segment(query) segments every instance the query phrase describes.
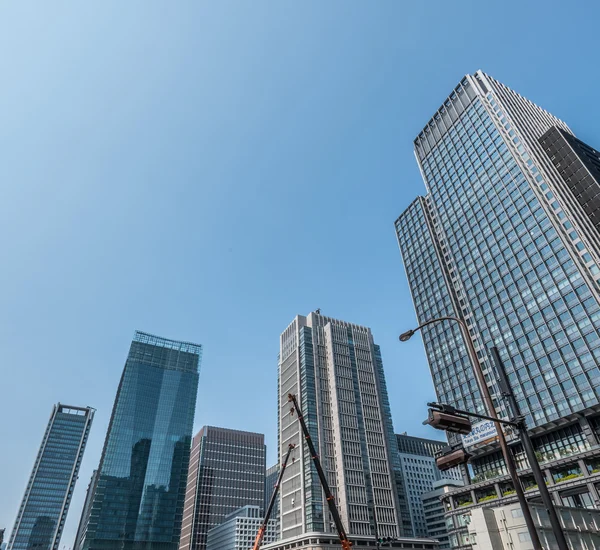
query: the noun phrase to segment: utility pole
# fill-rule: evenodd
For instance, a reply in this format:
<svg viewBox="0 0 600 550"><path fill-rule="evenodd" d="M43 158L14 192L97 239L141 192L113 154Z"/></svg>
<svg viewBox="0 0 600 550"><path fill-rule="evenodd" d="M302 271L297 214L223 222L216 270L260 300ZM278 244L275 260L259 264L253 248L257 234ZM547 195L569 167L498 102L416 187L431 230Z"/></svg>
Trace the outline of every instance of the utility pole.
<svg viewBox="0 0 600 550"><path fill-rule="evenodd" d="M549 517L553 532L560 550L568 550L569 548L560 521L540 467L535 452L525 421L508 380L507 375L500 357L497 347L489 347L489 353L491 360L497 371L499 378L499 384L502 395L508 402L512 411L513 416L513 420L518 426L519 436L525 452L535 480L538 486L541 498Z"/></svg>
<svg viewBox="0 0 600 550"><path fill-rule="evenodd" d="M449 321L458 323L462 332L482 398L483 403L489 415L489 419L493 421L496 428L499 446L502 452L507 469L512 481L516 494L521 506L525 522L530 535L534 550L543 550L526 498L517 473L515 461L511 451L508 446L502 427L502 422L498 417L484 374L467 325L461 318L450 316L444 316L424 322L414 329L407 331L399 336L399 340L403 342L408 340L418 331L434 323Z"/></svg>

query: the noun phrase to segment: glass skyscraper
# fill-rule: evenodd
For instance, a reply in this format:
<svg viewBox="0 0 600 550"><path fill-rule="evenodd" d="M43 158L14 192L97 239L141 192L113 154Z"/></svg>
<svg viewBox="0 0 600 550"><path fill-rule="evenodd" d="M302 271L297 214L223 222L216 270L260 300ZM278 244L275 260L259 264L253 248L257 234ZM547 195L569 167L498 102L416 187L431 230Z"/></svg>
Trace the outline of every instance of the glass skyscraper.
<svg viewBox="0 0 600 550"><path fill-rule="evenodd" d="M383 537L399 537L404 535L402 512L408 514L400 477L398 451L393 429L380 349L374 342L369 328L323 316L317 311L305 316L297 316L280 337L279 377L279 452L282 457L291 443L297 445L295 461L288 465L283 477L280 493L281 548L309 533L335 533L320 483L295 415L290 415L289 392L297 395L332 491L336 496L336 504L349 535L373 538L376 532ZM405 519L410 530L410 514Z"/></svg>
<svg viewBox="0 0 600 550"><path fill-rule="evenodd" d="M9 550L58 550L66 518L94 414L94 409L87 407L75 407L58 403L54 407L39 450L8 544Z"/></svg>
<svg viewBox="0 0 600 550"><path fill-rule="evenodd" d="M137 331L132 341L119 386L97 475L93 481L91 503L79 529L80 547L86 550L176 550L179 544L184 500L202 349L200 345L166 339Z"/></svg>
<svg viewBox="0 0 600 550"><path fill-rule="evenodd" d="M415 140L415 152L428 194L415 200L396 222L396 231L419 323L448 314L465 320L500 415L507 415L488 356L487 348L497 345L521 410L525 416L555 500L564 504L600 506L594 475L600 468L598 447L600 382L600 238L593 219L559 171L540 141L552 127L562 135L573 136L566 124L480 70L462 79ZM431 325L421 332L439 401L473 411L484 411L462 335L456 323L444 322ZM474 486L449 492L448 503L454 509L498 498L515 499L501 455L495 444L471 448ZM518 443L511 445L526 486L536 494L526 470L528 466ZM568 487L560 483L575 479Z"/></svg>
<svg viewBox="0 0 600 550"><path fill-rule="evenodd" d="M191 452L190 467L188 475L180 550L206 550L209 530L221 524L230 514L247 505L255 507L262 513L264 502L266 459L266 450L263 434L209 426L204 426L194 438Z"/></svg>

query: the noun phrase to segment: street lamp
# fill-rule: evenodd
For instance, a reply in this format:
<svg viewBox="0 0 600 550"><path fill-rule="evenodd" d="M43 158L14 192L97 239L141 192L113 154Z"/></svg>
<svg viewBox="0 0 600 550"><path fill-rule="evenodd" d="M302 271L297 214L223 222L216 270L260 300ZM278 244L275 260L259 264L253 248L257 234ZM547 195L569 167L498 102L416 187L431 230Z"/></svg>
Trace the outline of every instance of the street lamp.
<svg viewBox="0 0 600 550"><path fill-rule="evenodd" d="M399 336L399 340L402 342L406 342L407 341L414 335L415 331L416 330L410 330L404 333Z"/></svg>
<svg viewBox="0 0 600 550"><path fill-rule="evenodd" d="M513 456L508 447L504 433L500 424L497 420L498 416L485 380L482 368L469 333L468 328L464 321L456 317L450 316L444 316L424 322L414 329L405 332L399 336L400 341L406 342L418 331L431 324L446 321L452 321L459 324L466 344L473 368L485 406L489 415L494 421L501 450L516 492L532 542L534 550L543 550L524 492L517 474ZM560 550L568 550L567 546L560 545L561 539L557 536Z"/></svg>

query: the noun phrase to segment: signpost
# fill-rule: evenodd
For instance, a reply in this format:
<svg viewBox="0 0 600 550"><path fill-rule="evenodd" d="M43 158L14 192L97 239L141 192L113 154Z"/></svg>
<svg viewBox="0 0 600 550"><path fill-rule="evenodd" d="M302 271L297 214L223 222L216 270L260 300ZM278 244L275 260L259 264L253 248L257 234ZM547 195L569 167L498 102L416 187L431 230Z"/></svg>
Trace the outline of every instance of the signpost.
<svg viewBox="0 0 600 550"><path fill-rule="evenodd" d="M497 441L498 438L495 423L489 420L484 420L474 424L473 423L472 430L469 434L461 436L463 444L465 448L478 446L491 443Z"/></svg>

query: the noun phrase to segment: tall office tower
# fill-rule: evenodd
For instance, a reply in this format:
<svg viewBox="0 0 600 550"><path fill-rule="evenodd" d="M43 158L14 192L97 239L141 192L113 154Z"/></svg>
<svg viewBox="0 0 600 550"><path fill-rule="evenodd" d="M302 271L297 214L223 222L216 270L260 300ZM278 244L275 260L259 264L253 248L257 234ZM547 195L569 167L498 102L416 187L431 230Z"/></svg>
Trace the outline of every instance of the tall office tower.
<svg viewBox="0 0 600 550"><path fill-rule="evenodd" d="M508 416L486 349L497 345L518 403L530 429L550 487L557 502L598 506L600 499L592 474L600 467L599 435L600 385L600 298L598 282L600 275L600 250L596 228L539 141L554 126L564 137L572 134L563 122L481 71L461 81L415 140L415 152L428 194L415 200L396 222L396 231L419 323L444 316L458 316L466 322L499 413ZM444 321L424 328L422 334L438 400L464 409L483 412L481 398L458 323ZM447 501L456 522L458 504L464 516L469 507L495 498L515 499L502 457L495 443L471 438L466 443L473 454L474 485L448 493ZM518 442L511 445L519 468L526 469L526 460ZM535 495L535 486L527 472L523 479Z"/></svg>
<svg viewBox="0 0 600 550"><path fill-rule="evenodd" d="M9 550L57 550L58 548L89 433L95 410L89 407L75 407L59 403L54 406L22 500L8 546Z"/></svg>
<svg viewBox="0 0 600 550"><path fill-rule="evenodd" d="M265 481L264 511L266 513L270 500L271 500L280 471L279 464L275 464L266 470ZM276 498L272 512L271 518L278 521L279 519L279 499Z"/></svg>
<svg viewBox="0 0 600 550"><path fill-rule="evenodd" d="M297 445L295 462L288 465L283 477L280 495L281 544L309 533L335 533L323 493L296 416L290 414L289 393L296 394L318 452L342 519L349 534L373 537L375 522L379 536L398 537L404 535L398 518L400 513L395 473L399 468L397 447L394 436L381 355L369 328L323 316L317 311L305 316L297 316L281 335L279 363L279 453L282 457L290 443Z"/></svg>
<svg viewBox="0 0 600 550"><path fill-rule="evenodd" d="M208 531L223 522L228 515L246 505L256 506L262 511L264 503L266 452L263 434L228 429L209 426L204 426L193 439L189 473L188 473L182 534L179 549L184 550L206 550Z"/></svg>
<svg viewBox="0 0 600 550"><path fill-rule="evenodd" d="M434 455L445 447L447 443L439 441L410 436L405 433L396 435L400 461L402 479L406 491L412 526L413 535L419 537L427 537L428 533L425 514L421 498L423 494L431 491L434 483L442 479L462 480L462 475L459 469L455 468L442 472L436 467Z"/></svg>
<svg viewBox="0 0 600 550"><path fill-rule="evenodd" d="M117 393L93 492L89 514L83 516L78 535L83 543L78 547L87 550L138 550L176 550L179 544L184 500L202 349L199 345L171 340L136 331L125 365Z"/></svg>

